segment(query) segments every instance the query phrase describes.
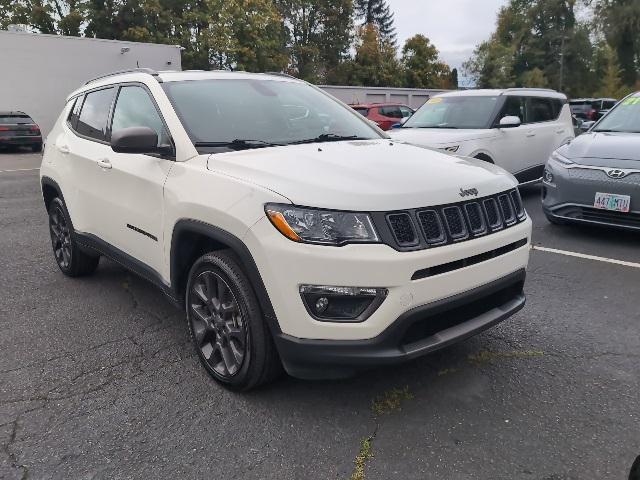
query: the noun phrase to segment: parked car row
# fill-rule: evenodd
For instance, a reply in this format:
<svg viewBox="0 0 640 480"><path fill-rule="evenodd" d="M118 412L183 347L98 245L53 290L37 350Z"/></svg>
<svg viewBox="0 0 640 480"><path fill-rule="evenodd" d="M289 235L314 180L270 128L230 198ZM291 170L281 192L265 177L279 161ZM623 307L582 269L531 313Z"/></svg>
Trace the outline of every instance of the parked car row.
<svg viewBox="0 0 640 480"><path fill-rule="evenodd" d="M579 119L584 120L595 121L599 119L603 116L616 104L617 100L612 98L579 98L577 99L571 99L569 103L570 105L571 113Z"/></svg>

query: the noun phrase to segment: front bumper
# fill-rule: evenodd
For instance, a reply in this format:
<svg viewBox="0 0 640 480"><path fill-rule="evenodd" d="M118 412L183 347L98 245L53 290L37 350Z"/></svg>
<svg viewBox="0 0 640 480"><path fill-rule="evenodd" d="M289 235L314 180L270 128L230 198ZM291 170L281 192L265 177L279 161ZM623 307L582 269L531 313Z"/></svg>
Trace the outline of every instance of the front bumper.
<svg viewBox="0 0 640 480"><path fill-rule="evenodd" d="M42 144L42 136L0 136L0 146L12 146L33 145L37 145Z"/></svg>
<svg viewBox="0 0 640 480"><path fill-rule="evenodd" d="M613 179L607 176L604 170L589 168L582 168L578 165L567 169L555 160L551 159L545 168L553 175L553 181L544 180L542 191L542 204L543 210L546 215L559 221L604 226L639 231L640 227L640 173L633 173L619 179ZM593 208L596 192L627 195L631 197L630 211L626 213L609 211Z"/></svg>
<svg viewBox="0 0 640 480"><path fill-rule="evenodd" d="M526 272L522 269L475 289L425 305L419 306L405 312L380 334L373 339L348 341L332 340L304 340L280 333L274 337L285 368L290 375L300 378L311 379L343 378L348 377L363 369L374 366L394 364L421 356L465 339L491 327L509 317L524 307L525 298L523 288Z"/></svg>

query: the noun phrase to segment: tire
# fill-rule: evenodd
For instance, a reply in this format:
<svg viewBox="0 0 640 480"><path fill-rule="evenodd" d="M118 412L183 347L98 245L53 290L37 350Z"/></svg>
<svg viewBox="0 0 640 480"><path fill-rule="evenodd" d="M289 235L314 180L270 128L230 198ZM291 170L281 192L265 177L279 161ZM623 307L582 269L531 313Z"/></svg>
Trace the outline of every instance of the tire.
<svg viewBox="0 0 640 480"><path fill-rule="evenodd" d="M99 263L99 254L92 255L87 253L80 248L75 239L75 235L71 221L64 203L60 198L56 197L50 203L48 212L49 216L49 228L53 251L55 260L63 274L70 277L76 277L88 275L95 271Z"/></svg>
<svg viewBox="0 0 640 480"><path fill-rule="evenodd" d="M201 362L209 374L218 382L231 390L246 391L273 381L283 370L271 335L250 282L240 267L233 253L226 251L217 251L201 256L193 265L189 273L185 296L188 328L195 349Z"/></svg>
<svg viewBox="0 0 640 480"><path fill-rule="evenodd" d="M38 143L31 146L32 151L35 153L41 152L43 147L42 143Z"/></svg>

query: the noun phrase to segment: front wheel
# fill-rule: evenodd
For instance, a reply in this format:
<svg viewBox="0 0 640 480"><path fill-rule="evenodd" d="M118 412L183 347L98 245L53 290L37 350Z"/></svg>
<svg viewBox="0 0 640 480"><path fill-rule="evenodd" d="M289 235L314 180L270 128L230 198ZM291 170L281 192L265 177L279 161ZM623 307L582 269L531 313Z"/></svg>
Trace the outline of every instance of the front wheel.
<svg viewBox="0 0 640 480"><path fill-rule="evenodd" d="M93 273L97 268L99 261L99 255L91 255L81 250L74 238L74 234L72 225L64 204L60 198L54 198L49 205L49 225L50 235L54 257L61 271L66 275L72 277L87 275Z"/></svg>
<svg viewBox="0 0 640 480"><path fill-rule="evenodd" d="M232 254L224 251L205 254L193 264L189 276L186 294L187 316L190 334L200 360L210 375L224 386L234 390L248 390L275 379L282 368L272 339L251 284Z"/></svg>

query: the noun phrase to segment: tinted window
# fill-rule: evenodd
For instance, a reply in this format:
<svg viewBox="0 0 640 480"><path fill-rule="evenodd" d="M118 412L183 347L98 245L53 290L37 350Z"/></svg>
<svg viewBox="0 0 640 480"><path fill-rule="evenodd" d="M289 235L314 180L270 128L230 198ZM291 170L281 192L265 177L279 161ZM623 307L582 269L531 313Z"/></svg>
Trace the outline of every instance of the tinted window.
<svg viewBox="0 0 640 480"><path fill-rule="evenodd" d="M165 145L169 144L169 138L161 118L153 102L146 91L143 88L135 86L125 86L120 89L114 110L111 131L116 132L122 129L132 127L148 127L156 131L158 135L159 145Z"/></svg>
<svg viewBox="0 0 640 480"><path fill-rule="evenodd" d="M33 123L33 120L29 116L20 114L14 115L0 115L0 123L7 124L26 124Z"/></svg>
<svg viewBox="0 0 640 480"><path fill-rule="evenodd" d="M354 108L355 111L364 116L368 116L369 110L368 108Z"/></svg>
<svg viewBox="0 0 640 480"><path fill-rule="evenodd" d="M481 129L490 128L490 122L498 101L498 96L480 96L471 95L467 96L438 96L431 98L407 120L403 128L440 128Z"/></svg>
<svg viewBox="0 0 640 480"><path fill-rule="evenodd" d="M85 98L76 127L76 131L82 135L99 140L107 141L107 122L114 92L114 88L108 88L85 94Z"/></svg>
<svg viewBox="0 0 640 480"><path fill-rule="evenodd" d="M401 119L402 117L402 113L399 107L400 106L387 106L385 107L379 107L379 113L384 116L388 116L386 117Z"/></svg>
<svg viewBox="0 0 640 480"><path fill-rule="evenodd" d="M85 96L79 96L74 100L74 104L72 108L69 113L68 121L70 126L74 129L76 128L77 122L84 97Z"/></svg>
<svg viewBox="0 0 640 480"><path fill-rule="evenodd" d="M407 107L401 106L400 109L403 119L405 117L409 117L413 114L413 110Z"/></svg>
<svg viewBox="0 0 640 480"><path fill-rule="evenodd" d="M554 120L556 117L553 100L546 98L529 98L527 113L527 123L534 123Z"/></svg>
<svg viewBox="0 0 640 480"><path fill-rule="evenodd" d="M209 80L166 82L162 85L193 142L229 142L236 139L282 144L313 140L322 135L352 136L369 139L381 138L361 116L354 115L353 110L340 104L331 97L304 83L272 80L237 79L213 79ZM201 151L211 148L213 152L221 150L204 145L197 145Z"/></svg>
<svg viewBox="0 0 640 480"><path fill-rule="evenodd" d="M603 101L602 109L605 110L612 109L616 102L614 101L605 100L607 101Z"/></svg>
<svg viewBox="0 0 640 480"><path fill-rule="evenodd" d="M525 117L526 111L526 102L524 97L512 96L508 96L505 101L505 103L498 119L498 123L501 118L508 116L515 116L520 119L521 123L525 123L526 119Z"/></svg>

